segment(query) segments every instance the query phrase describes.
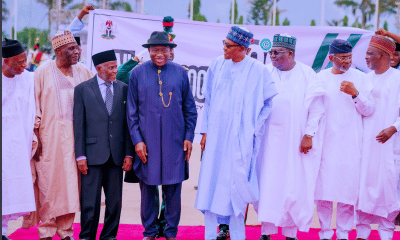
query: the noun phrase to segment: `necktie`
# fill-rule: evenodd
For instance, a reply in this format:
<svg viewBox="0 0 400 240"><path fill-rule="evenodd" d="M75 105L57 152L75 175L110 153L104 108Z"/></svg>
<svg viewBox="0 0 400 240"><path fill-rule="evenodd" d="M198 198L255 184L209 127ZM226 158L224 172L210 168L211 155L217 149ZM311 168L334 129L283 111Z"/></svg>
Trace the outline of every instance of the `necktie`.
<svg viewBox="0 0 400 240"><path fill-rule="evenodd" d="M103 83L105 84L107 88L106 89L106 93L105 102L107 110L109 114L110 116L111 114L113 102L113 94L111 90L111 88L110 88L112 83L108 82Z"/></svg>

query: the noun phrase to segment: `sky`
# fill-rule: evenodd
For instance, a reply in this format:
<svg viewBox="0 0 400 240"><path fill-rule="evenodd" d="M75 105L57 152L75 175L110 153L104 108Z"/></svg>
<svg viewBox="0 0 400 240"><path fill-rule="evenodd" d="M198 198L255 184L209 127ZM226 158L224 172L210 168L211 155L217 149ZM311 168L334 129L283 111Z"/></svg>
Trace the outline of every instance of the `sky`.
<svg viewBox="0 0 400 240"><path fill-rule="evenodd" d="M42 29L47 29L48 25L47 15L48 9L43 5L34 0L5 0L10 13L8 20L3 23L2 30L9 34L11 33L11 27L14 23L14 7L15 1L17 1L17 28L19 32L25 27L34 27ZM278 8L285 11L280 16L281 23L287 16L292 26L309 26L313 18L316 21L317 25L321 25L321 0L278 0L277 4ZM169 15L177 19L188 19L188 7L190 0L144 0L144 10L147 15L165 16ZM222 23L229 23L229 12L231 4L231 0L201 0L201 7L200 12L207 17L208 22L217 22L218 19ZM350 19L350 23L354 22L351 12L337 7L333 4L334 0L325 0L325 20L341 19L347 14ZM251 6L248 0L237 0L238 4L239 15L243 15L246 22ZM381 16L381 21L380 28L386 19L388 22L389 30L398 33L395 25L396 19L394 14L389 16ZM124 0L130 3L135 12L136 0ZM74 0L67 8L75 4L82 3L82 0ZM86 0L85 3L94 3L94 0ZM373 19L370 24L375 24Z"/></svg>

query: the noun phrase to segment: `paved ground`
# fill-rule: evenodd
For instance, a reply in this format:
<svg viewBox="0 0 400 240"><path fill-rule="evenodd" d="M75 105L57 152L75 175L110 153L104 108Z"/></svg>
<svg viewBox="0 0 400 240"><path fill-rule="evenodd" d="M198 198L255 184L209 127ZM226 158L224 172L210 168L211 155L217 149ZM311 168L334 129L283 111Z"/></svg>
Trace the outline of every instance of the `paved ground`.
<svg viewBox="0 0 400 240"><path fill-rule="evenodd" d="M200 160L201 152L199 144L194 144L194 148L190 162L190 178L186 181L184 181L182 191L182 212L180 225L191 226L204 225L204 219L202 213L194 208L195 200L197 191L193 188L197 185L200 168ZM123 188L123 199L121 219L121 224L141 224L140 215L140 192L138 184L134 184L124 183ZM258 225L261 223L257 221L257 216L252 206L250 206L248 216L247 225ZM11 233L21 226L23 220L19 219L16 221L12 221L8 233ZM315 213L311 228L320 228L317 215ZM335 203L332 223L332 227L335 228L336 204ZM104 206L102 206L100 221L103 222L104 216ZM79 224L80 218L80 213L78 213L74 221ZM377 225L373 225L373 229L377 229ZM395 229L400 231L400 226Z"/></svg>

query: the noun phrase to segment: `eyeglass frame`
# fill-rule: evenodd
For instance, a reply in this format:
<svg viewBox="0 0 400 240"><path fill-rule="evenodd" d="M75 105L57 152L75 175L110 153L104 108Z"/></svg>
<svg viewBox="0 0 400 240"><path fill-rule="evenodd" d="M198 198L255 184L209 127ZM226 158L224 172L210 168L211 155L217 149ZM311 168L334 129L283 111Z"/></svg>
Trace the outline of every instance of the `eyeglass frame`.
<svg viewBox="0 0 400 240"><path fill-rule="evenodd" d="M288 51L282 50L281 51L275 50L270 50L266 52L271 56L273 55L278 56L280 54L287 53L285 52L290 52L292 51ZM271 53L275 52L274 53L274 54ZM276 54L277 53L279 54Z"/></svg>
<svg viewBox="0 0 400 240"><path fill-rule="evenodd" d="M333 54L329 54L333 57L336 58L342 62L346 61L347 60L352 60L353 55L348 56L344 57L338 57Z"/></svg>
<svg viewBox="0 0 400 240"><path fill-rule="evenodd" d="M233 45L228 43L224 40L222 40L223 44L223 45L227 47L227 49L230 49L232 47L239 47L243 45L237 45L239 44Z"/></svg>

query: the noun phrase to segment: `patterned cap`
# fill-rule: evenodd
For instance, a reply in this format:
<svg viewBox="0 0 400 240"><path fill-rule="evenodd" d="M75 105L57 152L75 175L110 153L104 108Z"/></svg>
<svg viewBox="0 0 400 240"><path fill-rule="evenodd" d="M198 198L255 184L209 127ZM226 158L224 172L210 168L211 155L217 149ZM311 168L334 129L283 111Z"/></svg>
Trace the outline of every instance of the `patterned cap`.
<svg viewBox="0 0 400 240"><path fill-rule="evenodd" d="M272 47L283 47L288 49L295 50L296 40L296 38L286 34L280 35L281 34L276 34L273 39L273 43Z"/></svg>
<svg viewBox="0 0 400 240"><path fill-rule="evenodd" d="M329 48L329 54L334 54L347 53L351 53L353 48L350 42L346 41L347 40L338 39L334 39L330 45Z"/></svg>
<svg viewBox="0 0 400 240"><path fill-rule="evenodd" d="M371 39L369 45L370 46L375 47L387 53L391 56L392 56L396 48L396 46L394 42L391 39L384 36L374 35Z"/></svg>
<svg viewBox="0 0 400 240"><path fill-rule="evenodd" d="M57 32L51 39L52 45L54 50L60 47L70 43L76 43L76 41L74 37L70 31L68 30L63 31L65 32Z"/></svg>
<svg viewBox="0 0 400 240"><path fill-rule="evenodd" d="M228 33L226 38L234 42L247 48L249 45L253 37L253 35L250 31L245 28L238 27L233 25Z"/></svg>

